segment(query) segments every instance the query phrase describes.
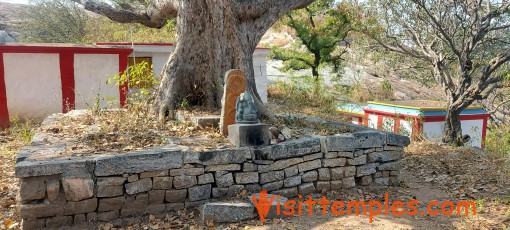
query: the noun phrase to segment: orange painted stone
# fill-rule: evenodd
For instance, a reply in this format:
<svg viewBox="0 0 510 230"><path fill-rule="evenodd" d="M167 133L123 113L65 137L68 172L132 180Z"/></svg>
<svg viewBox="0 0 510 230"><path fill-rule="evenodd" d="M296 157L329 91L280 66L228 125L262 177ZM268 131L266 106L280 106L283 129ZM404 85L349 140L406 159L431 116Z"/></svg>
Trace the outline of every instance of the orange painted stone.
<svg viewBox="0 0 510 230"><path fill-rule="evenodd" d="M243 71L237 69L233 69L226 72L225 76L225 80L224 91L222 101L222 107L220 123L220 128L223 135L228 135L228 126L234 124L235 124L236 102L236 98L242 93L246 90L246 86L247 82L245 75Z"/></svg>

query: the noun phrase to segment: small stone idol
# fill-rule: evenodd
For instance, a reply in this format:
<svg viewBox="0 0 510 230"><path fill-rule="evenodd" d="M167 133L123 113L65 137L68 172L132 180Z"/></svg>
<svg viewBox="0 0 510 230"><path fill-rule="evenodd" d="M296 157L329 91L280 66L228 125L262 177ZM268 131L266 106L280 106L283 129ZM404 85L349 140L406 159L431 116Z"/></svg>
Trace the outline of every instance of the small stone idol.
<svg viewBox="0 0 510 230"><path fill-rule="evenodd" d="M255 124L259 123L258 111L255 104L253 99L249 91L246 91L243 93L238 97L237 96L236 105L236 114L235 118L236 124Z"/></svg>

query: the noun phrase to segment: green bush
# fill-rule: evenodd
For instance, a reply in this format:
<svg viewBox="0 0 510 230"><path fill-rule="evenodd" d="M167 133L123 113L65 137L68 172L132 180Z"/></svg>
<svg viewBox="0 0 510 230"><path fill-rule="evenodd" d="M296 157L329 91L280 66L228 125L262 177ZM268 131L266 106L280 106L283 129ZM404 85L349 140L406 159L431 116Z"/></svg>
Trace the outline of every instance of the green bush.
<svg viewBox="0 0 510 230"><path fill-rule="evenodd" d="M144 102L148 99L151 93L153 86L157 84L156 78L153 71L153 66L144 60L143 62L137 64L129 67L122 74L118 74L108 79L108 84L117 85L117 86L125 84L127 81L129 89L139 89L139 92L136 92L129 98L131 103L134 104Z"/></svg>
<svg viewBox="0 0 510 230"><path fill-rule="evenodd" d="M510 154L510 125L506 124L505 125L497 126L492 124L487 127L487 133L485 141L485 147L487 151L496 157L502 157Z"/></svg>
<svg viewBox="0 0 510 230"><path fill-rule="evenodd" d="M392 86L390 81L385 79L381 84L381 88L383 92L388 93L392 93L393 89L392 91Z"/></svg>
<svg viewBox="0 0 510 230"><path fill-rule="evenodd" d="M315 81L313 77L309 76L304 76L302 77L292 77L287 81L277 80L268 90L269 96L274 98L283 100L283 104L296 110L299 110L306 107L320 108L322 114L336 114L336 101L335 97L331 92L327 85L321 80Z"/></svg>

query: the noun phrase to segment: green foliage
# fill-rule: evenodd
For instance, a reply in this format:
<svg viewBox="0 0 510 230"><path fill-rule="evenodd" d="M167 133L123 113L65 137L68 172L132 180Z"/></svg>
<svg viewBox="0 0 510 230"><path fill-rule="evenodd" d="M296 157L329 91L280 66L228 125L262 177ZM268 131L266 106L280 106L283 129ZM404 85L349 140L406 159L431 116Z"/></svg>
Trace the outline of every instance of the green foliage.
<svg viewBox="0 0 510 230"><path fill-rule="evenodd" d="M310 76L304 76L302 77L293 77L288 81L277 81L267 89L270 97L282 100L281 104L285 105L296 110L295 112L303 113L304 108L319 108L322 115L337 115L337 111L336 98L322 80L316 81L316 79Z"/></svg>
<svg viewBox="0 0 510 230"><path fill-rule="evenodd" d="M173 42L176 31L175 19L168 20L167 24L162 29L149 28L136 23L120 23L114 22L105 17L96 15L92 16L87 15L84 10L71 1L65 0L34 0L30 2L33 6L29 7L23 15L24 24L20 24L19 29L21 33L20 40L24 42L59 43L85 43L108 42L126 42L130 41L139 42ZM133 4L144 5L148 2L142 3L137 1ZM121 4L119 1L115 4ZM131 31L133 36L131 38Z"/></svg>
<svg viewBox="0 0 510 230"><path fill-rule="evenodd" d="M85 31L87 16L84 11L71 1L65 0L34 0L30 2L33 6L28 8L22 16L24 21L20 26L21 35L20 40L24 42L61 43L80 43L85 35Z"/></svg>
<svg viewBox="0 0 510 230"><path fill-rule="evenodd" d="M485 143L485 147L487 151L496 157L501 157L510 154L510 125L504 124L498 127L492 124L487 127L487 133Z"/></svg>
<svg viewBox="0 0 510 230"><path fill-rule="evenodd" d="M188 102L187 98L184 98L181 103L180 106L182 108L188 108L189 106L189 100Z"/></svg>
<svg viewBox="0 0 510 230"><path fill-rule="evenodd" d="M297 41L287 48L283 47L272 47L270 58L282 60L284 65L283 70L291 70L312 69L312 75L318 80L318 69L325 65L330 65L334 67L335 72L341 67L341 56L347 49L341 48L341 44L346 42L346 38L349 32L356 29L357 24L354 8L345 2L339 2L332 0L320 0L313 3L306 8L290 12L281 20L280 24L283 24L294 29L295 35Z"/></svg>
<svg viewBox="0 0 510 230"><path fill-rule="evenodd" d="M149 28L137 23L119 23L112 21L105 17L101 16L95 16L88 19L86 26L86 34L82 42L90 43L101 42L126 42L131 41L131 30L133 33L133 42L173 42L176 31L176 25L174 19L168 21L166 25L161 29Z"/></svg>
<svg viewBox="0 0 510 230"><path fill-rule="evenodd" d="M381 87L384 92L392 92L392 86L390 81L385 79L381 84Z"/></svg>
<svg viewBox="0 0 510 230"><path fill-rule="evenodd" d="M367 101L373 100L376 98L375 97L370 91L363 87L360 83L355 83L352 87L344 86L340 86L336 88L338 92L339 92L346 97L346 101L345 102L363 103Z"/></svg>
<svg viewBox="0 0 510 230"><path fill-rule="evenodd" d="M343 95L345 99L344 103L362 103L373 100L393 100L394 98L392 86L390 80L383 80L381 83L380 88L375 88L377 89L370 90L363 86L366 84L363 82L358 82L354 84L350 87L346 86L336 85L334 86L336 91Z"/></svg>
<svg viewBox="0 0 510 230"><path fill-rule="evenodd" d="M392 97L393 91L392 86L390 81L385 79L385 80L382 81L381 86L381 94L382 94L384 98L390 98Z"/></svg>
<svg viewBox="0 0 510 230"><path fill-rule="evenodd" d="M122 74L118 74L112 77L107 80L108 84L112 84L118 86L127 83L130 89L139 89L139 92L134 93L130 100L131 103L139 103L143 102L148 99L151 93L152 86L158 83L154 74L152 65L145 61L128 67Z"/></svg>
<svg viewBox="0 0 510 230"><path fill-rule="evenodd" d="M13 137L7 144L3 144L0 148L0 153L7 156L12 156L16 154L22 146L28 145L32 139L34 133L32 128L35 127L31 121L22 121L16 118L10 120L10 127L4 131L3 135Z"/></svg>

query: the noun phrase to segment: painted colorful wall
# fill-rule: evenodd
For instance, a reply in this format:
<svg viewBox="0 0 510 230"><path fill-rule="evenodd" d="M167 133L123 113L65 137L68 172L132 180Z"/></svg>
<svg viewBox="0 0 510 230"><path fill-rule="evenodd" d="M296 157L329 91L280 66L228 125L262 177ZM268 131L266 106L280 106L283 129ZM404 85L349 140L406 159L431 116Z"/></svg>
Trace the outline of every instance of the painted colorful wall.
<svg viewBox="0 0 510 230"><path fill-rule="evenodd" d="M367 105L363 106L350 104L340 106L339 111L342 116L351 116L354 124L361 124L379 130L390 131L411 137L413 139L421 135L431 141L437 142L441 141L445 126L446 106L443 102L420 100L412 100L410 101L387 101L383 102L369 101ZM475 147L484 147L487 125L489 114L479 106L470 106L461 113L460 117L463 135L467 134L471 137L467 145Z"/></svg>
<svg viewBox="0 0 510 230"><path fill-rule="evenodd" d="M133 48L133 53L128 57L143 58L152 58L153 69L156 74L161 72L170 55L174 48L173 44L169 43L133 43L135 44L127 43L96 43L96 45L102 45L126 47ZM257 48L253 55L253 60L255 79L257 90L263 102L267 104L267 89L268 83L266 65L266 59L270 52L270 48Z"/></svg>
<svg viewBox="0 0 510 230"><path fill-rule="evenodd" d="M50 114L58 112L66 112L73 109L85 109L94 107L98 97L100 108L125 106L128 90L127 85L117 86L107 84L107 79L127 69L129 57L150 57L156 74L161 72L173 48L172 44L164 43L135 44L133 50L130 43L99 43L95 45L47 44L18 44L0 45L0 127L7 127L11 118L41 119ZM266 58L269 54L269 48L257 48L253 57L256 85L263 102L267 102L267 85Z"/></svg>
<svg viewBox="0 0 510 230"><path fill-rule="evenodd" d="M123 48L85 45L43 44L33 44L29 45L17 44L0 45L0 126L5 127L9 125L9 119L16 118L39 119L56 112L66 112L72 109L86 109L94 105L95 100L99 97L99 102L102 107L106 107L108 102L116 101L116 107L125 105L127 86L114 86L106 84L107 78L125 70L127 66L128 55L133 51L129 48Z"/></svg>

